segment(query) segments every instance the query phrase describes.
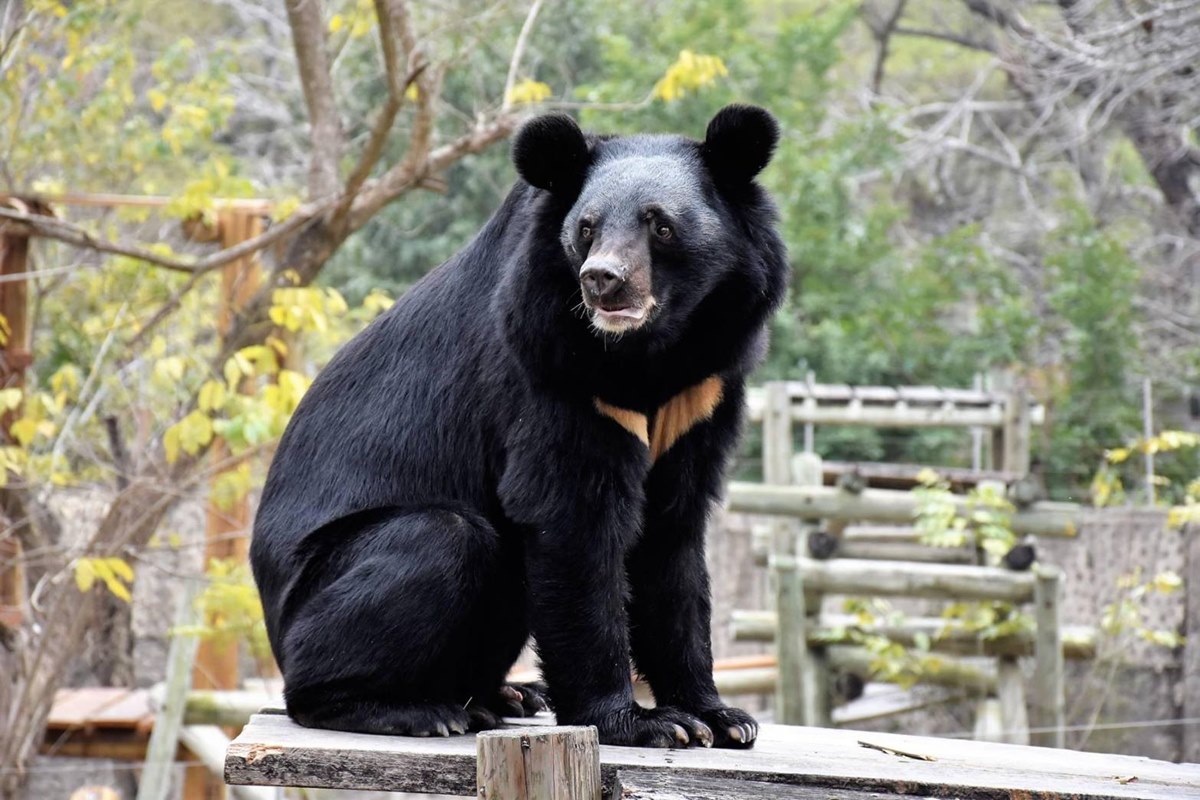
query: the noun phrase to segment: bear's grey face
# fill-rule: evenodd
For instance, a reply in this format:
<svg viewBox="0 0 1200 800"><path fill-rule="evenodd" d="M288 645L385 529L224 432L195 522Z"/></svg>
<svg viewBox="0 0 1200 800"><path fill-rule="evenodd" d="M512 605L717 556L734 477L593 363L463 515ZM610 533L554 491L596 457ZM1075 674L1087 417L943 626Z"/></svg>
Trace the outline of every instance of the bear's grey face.
<svg viewBox="0 0 1200 800"><path fill-rule="evenodd" d="M663 153L604 154L590 172L575 205L566 216L561 233L563 247L578 276L583 307L593 328L600 334L623 334L647 326L655 319L673 315L675 300L685 294L703 294L703 289L720 277L712 267L686 275L672 274L672 265L689 261L689 251L712 253L723 249L721 219L705 200L705 177L698 153L684 140L677 141ZM728 260L704 258L706 265L729 264ZM678 281L690 283L685 293Z"/></svg>
<svg viewBox="0 0 1200 800"><path fill-rule="evenodd" d="M581 306L598 336L653 328L677 328L730 271L740 268L732 239L736 235L722 198L739 195L769 161L780 132L771 114L753 106L731 105L721 110L710 122L703 143L677 136L639 136L588 140L569 116L553 115L536 118L525 125L513 141L513 162L525 181L570 205L560 232L561 244L579 283Z"/></svg>

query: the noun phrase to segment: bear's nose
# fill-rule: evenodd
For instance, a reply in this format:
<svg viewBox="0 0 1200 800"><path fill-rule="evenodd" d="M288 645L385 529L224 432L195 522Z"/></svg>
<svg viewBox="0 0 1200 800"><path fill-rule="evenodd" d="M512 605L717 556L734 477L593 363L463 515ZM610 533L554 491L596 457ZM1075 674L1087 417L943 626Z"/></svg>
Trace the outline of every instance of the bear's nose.
<svg viewBox="0 0 1200 800"><path fill-rule="evenodd" d="M581 286L591 299L598 301L605 301L611 299L621 288L625 281L622 273L612 266L604 264L588 264L581 270L580 277Z"/></svg>

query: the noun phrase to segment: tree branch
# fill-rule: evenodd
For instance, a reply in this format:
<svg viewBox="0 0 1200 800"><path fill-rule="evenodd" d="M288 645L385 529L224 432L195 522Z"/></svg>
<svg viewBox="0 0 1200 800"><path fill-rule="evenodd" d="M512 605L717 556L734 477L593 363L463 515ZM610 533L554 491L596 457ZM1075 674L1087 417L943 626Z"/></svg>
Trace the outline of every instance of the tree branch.
<svg viewBox="0 0 1200 800"><path fill-rule="evenodd" d="M406 6L396 0L375 0L388 94L384 107L380 111L358 162L347 182L341 199L331 216L331 225L336 228L342 226L355 198L381 157L386 141L394 126L395 119L404 102L406 91L419 77L426 67L426 63L416 63L420 53L416 51ZM401 78L400 57L397 48L398 43L410 57L410 68L406 77Z"/></svg>
<svg viewBox="0 0 1200 800"><path fill-rule="evenodd" d="M903 13L907 0L897 0L891 12L878 29L868 22L868 26L872 28L872 32L877 42L877 51L872 73L871 86L872 94L876 96L880 95L891 36L895 31L899 20Z"/></svg>
<svg viewBox="0 0 1200 800"><path fill-rule="evenodd" d="M534 0L529 10L521 28L511 57L504 88L501 111L508 112L511 108L511 95L529 37L544 0ZM900 0L901 4L907 0Z"/></svg>
<svg viewBox="0 0 1200 800"><path fill-rule="evenodd" d="M501 114L489 122L478 125L474 130L432 150L428 155L423 164L411 172L394 168L364 189L355 200L351 212L350 229L356 230L389 202L415 186L419 186L464 156L479 152L510 135L517 127L520 118L514 114Z"/></svg>
<svg viewBox="0 0 1200 800"><path fill-rule="evenodd" d="M955 44L967 48L995 54L998 50L992 43L981 41L962 35L947 31L911 28L903 26L896 26L892 32L896 35L935 39Z"/></svg>
<svg viewBox="0 0 1200 800"><path fill-rule="evenodd" d="M100 238L83 228L67 221L43 215L30 214L0 207L0 231L50 238L83 249L127 257L175 271L190 274L205 273L263 249L298 229L314 217L324 213L333 205L336 198L327 199L302 206L282 222L273 225L264 233L233 246L196 260L185 260L162 255L144 248Z"/></svg>
<svg viewBox="0 0 1200 800"><path fill-rule="evenodd" d="M309 177L310 198L322 197L338 193L341 187L338 169L338 164L342 148L343 132L336 105L326 45L322 5L318 0L286 0L287 15L291 29L299 73L311 128L310 137L312 148Z"/></svg>

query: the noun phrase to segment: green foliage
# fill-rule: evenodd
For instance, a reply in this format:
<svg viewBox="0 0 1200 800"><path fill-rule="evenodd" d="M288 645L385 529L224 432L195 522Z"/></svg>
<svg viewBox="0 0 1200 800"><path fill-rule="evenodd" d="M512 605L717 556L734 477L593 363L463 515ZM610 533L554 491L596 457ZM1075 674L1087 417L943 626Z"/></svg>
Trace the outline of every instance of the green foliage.
<svg viewBox="0 0 1200 800"><path fill-rule="evenodd" d="M1132 334L1138 267L1114 234L1102 230L1084 208L1070 207L1064 224L1048 239L1046 260L1050 288L1045 301L1056 314L1045 333L1061 346L1060 363L1064 365L1061 381L1053 389L1050 423L1050 446L1046 455L1049 472L1058 478L1058 484L1085 486L1104 442L1124 441L1140 425L1135 394L1130 391L1130 375L1137 356L1137 342Z"/></svg>
<svg viewBox="0 0 1200 800"><path fill-rule="evenodd" d="M958 547L969 546L983 550L997 560L1008 552L1016 544L1016 536L1011 527L1011 514L1016 510L1005 496L1003 486L985 484L974 487L966 497L966 514L960 513L949 485L932 470L926 468L919 476L921 485L911 491L918 501L915 522L922 543L940 547Z"/></svg>
<svg viewBox="0 0 1200 800"><path fill-rule="evenodd" d="M180 626L172 630L175 635L198 637L224 647L236 642L247 642L257 663L264 665L271 663L271 654L262 606L248 564L232 559L212 559L206 573L208 583L196 599L195 605L201 621L196 625Z"/></svg>
<svg viewBox="0 0 1200 800"><path fill-rule="evenodd" d="M1152 595L1170 594L1179 591L1183 585L1183 578L1171 571L1161 572L1144 581L1140 566L1134 572L1123 575L1118 582L1119 595L1115 602L1106 606L1102 613L1100 624L1101 631L1118 643L1131 638L1147 642L1155 646L1171 649L1184 645L1184 637L1175 630L1151 629L1145 624L1144 613L1145 600Z"/></svg>

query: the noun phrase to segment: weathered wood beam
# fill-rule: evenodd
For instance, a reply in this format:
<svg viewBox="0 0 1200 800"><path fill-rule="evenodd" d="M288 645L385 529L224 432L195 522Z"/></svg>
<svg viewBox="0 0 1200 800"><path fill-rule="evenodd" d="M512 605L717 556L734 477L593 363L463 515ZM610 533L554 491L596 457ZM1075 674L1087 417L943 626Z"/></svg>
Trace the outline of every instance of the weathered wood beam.
<svg viewBox="0 0 1200 800"><path fill-rule="evenodd" d="M996 687L996 672L987 665L978 665L949 658L940 658L938 670L928 670L917 678L918 683L979 691L994 691ZM724 695L747 694L768 694L774 691L779 672L775 665L739 670L726 670L713 673L718 691ZM830 645L824 648L829 669L850 672L870 680L890 682L886 677L878 676L874 664L877 658L865 648L851 645Z"/></svg>
<svg viewBox="0 0 1200 800"><path fill-rule="evenodd" d="M901 571L894 563L851 559L821 561L800 557L796 562L806 587L823 594L919 597L937 599L962 600L998 600L1019 603L1028 602L1033 599L1035 578L1031 573L1014 572L998 568L941 564L906 564ZM788 557L779 556L780 563Z"/></svg>
<svg viewBox="0 0 1200 800"><path fill-rule="evenodd" d="M729 510L737 512L791 516L803 518L821 518L900 523L911 523L918 511L918 500L911 492L881 489L867 489L858 494L849 493L834 487L816 486L780 486L731 481L726 492L726 504ZM1030 533L1050 537L1071 537L1077 534L1076 519L1082 510L1078 504L1042 501L1011 515L1012 530L1020 534ZM968 504L967 498L955 496L953 502L964 512Z"/></svg>
<svg viewBox="0 0 1200 800"><path fill-rule="evenodd" d="M1062 613L1063 583L1061 570L1051 567L1036 568L1036 579L1034 612L1036 625L1035 668L1030 707L1031 744L1060 748L1065 747L1065 702L1064 695L1065 675L1062 644L1063 636Z"/></svg>
<svg viewBox="0 0 1200 800"><path fill-rule="evenodd" d="M908 618L897 624L881 623L861 626L854 617L843 615L825 615L821 627L808 633L810 645L848 641L850 629L857 629L869 634L881 635L906 646L914 646L918 637L928 637L931 652L962 655L1007 656L1033 656L1036 639L1032 630L991 639L981 639L978 633L954 625L949 621L934 617ZM734 610L731 617L734 641L774 642L776 620L774 611ZM1097 631L1089 626L1066 626L1063 630L1063 657L1075 660L1086 660L1096 657Z"/></svg>

